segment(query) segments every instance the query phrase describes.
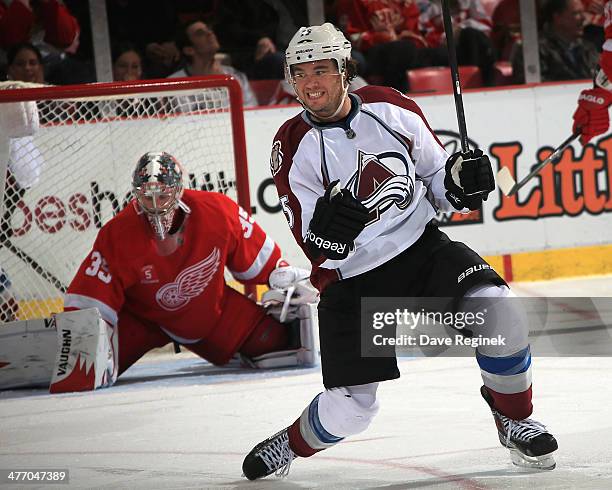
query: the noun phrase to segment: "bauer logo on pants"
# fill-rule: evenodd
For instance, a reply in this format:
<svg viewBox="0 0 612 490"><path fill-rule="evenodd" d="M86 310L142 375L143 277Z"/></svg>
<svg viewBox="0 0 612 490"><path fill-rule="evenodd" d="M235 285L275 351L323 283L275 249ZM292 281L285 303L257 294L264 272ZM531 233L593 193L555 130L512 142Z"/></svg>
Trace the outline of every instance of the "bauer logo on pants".
<svg viewBox="0 0 612 490"><path fill-rule="evenodd" d="M201 294L207 286L218 269L220 264L220 251L216 246L209 256L203 260L189 267L178 274L174 282L169 283L161 287L156 294L156 300L160 307L168 311L174 311L184 306L193 298Z"/></svg>
<svg viewBox="0 0 612 490"><path fill-rule="evenodd" d="M458 277L457 283L459 283L468 276L476 272L487 269L492 269L492 267L488 264L478 264L471 267L470 267L460 274Z"/></svg>

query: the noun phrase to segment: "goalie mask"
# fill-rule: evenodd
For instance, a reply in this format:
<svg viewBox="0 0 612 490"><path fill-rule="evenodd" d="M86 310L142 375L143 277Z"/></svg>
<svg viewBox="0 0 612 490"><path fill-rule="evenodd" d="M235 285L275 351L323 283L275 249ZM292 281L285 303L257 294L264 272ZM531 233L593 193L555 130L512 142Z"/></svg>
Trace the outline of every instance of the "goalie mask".
<svg viewBox="0 0 612 490"><path fill-rule="evenodd" d="M165 152L147 152L140 158L133 174L132 186L139 208L144 213L152 227L156 237L160 241L165 240L171 228L177 207L189 212L189 208L180 200L183 192L183 169L179 162L171 155Z"/></svg>

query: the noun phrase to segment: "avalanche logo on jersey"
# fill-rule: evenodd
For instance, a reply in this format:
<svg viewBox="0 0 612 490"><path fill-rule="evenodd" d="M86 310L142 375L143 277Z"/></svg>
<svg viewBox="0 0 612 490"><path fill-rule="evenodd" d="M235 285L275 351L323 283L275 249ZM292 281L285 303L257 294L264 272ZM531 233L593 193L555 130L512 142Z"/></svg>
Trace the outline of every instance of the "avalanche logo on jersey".
<svg viewBox="0 0 612 490"><path fill-rule="evenodd" d="M371 211L372 218L368 225L378 220L381 214L394 205L402 210L407 208L412 201L414 190L414 182L408 174L408 163L404 155L398 152L390 151L375 155L359 150L358 155L357 170L347 183L347 188L351 189L355 197L360 198L362 203Z"/></svg>
<svg viewBox="0 0 612 490"><path fill-rule="evenodd" d="M209 256L203 260L189 267L178 274L174 282L169 283L160 288L156 294L156 300L160 307L168 311L175 311L187 304L193 298L201 294L207 286L218 269L220 264L220 252L219 248L215 247Z"/></svg>

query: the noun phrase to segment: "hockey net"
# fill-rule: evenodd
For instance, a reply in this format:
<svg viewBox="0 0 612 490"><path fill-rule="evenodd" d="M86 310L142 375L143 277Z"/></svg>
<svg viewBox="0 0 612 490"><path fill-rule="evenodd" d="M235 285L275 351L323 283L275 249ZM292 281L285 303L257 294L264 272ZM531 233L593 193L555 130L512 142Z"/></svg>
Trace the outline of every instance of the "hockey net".
<svg viewBox="0 0 612 490"><path fill-rule="evenodd" d="M9 292L18 302L18 319L40 318L63 309L63 293L91 247L100 227L131 200L131 174L139 157L147 151L167 151L176 157L186 168L185 184L188 188L222 192L238 201L245 210L250 210L242 98L239 84L228 76L217 76L197 79L178 79L56 87L0 89L0 114L7 115L18 104L34 109L38 116L38 128L31 137L7 139L11 122L8 116L0 119L0 137L6 140L0 176L5 176L0 251L0 291L5 295Z"/></svg>

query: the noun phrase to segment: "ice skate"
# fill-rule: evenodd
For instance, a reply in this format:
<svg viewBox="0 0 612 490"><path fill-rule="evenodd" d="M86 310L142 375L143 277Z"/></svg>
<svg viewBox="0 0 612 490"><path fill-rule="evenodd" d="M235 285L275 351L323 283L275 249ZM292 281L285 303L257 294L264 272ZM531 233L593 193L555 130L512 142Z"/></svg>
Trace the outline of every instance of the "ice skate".
<svg viewBox="0 0 612 490"><path fill-rule="evenodd" d="M291 463L296 456L289 446L289 442L287 428L274 435L255 446L245 458L242 467L244 476L251 480L258 479L269 475L273 473L277 476L283 477L288 475Z"/></svg>
<svg viewBox="0 0 612 490"><path fill-rule="evenodd" d="M492 407L492 398L485 386L481 386L481 394L490 407L498 430L499 439L502 445L510 450L511 460L516 466L533 469L550 470L555 469L556 463L552 454L558 447L556 439L546 429L544 425L531 419L513 420L501 414Z"/></svg>

